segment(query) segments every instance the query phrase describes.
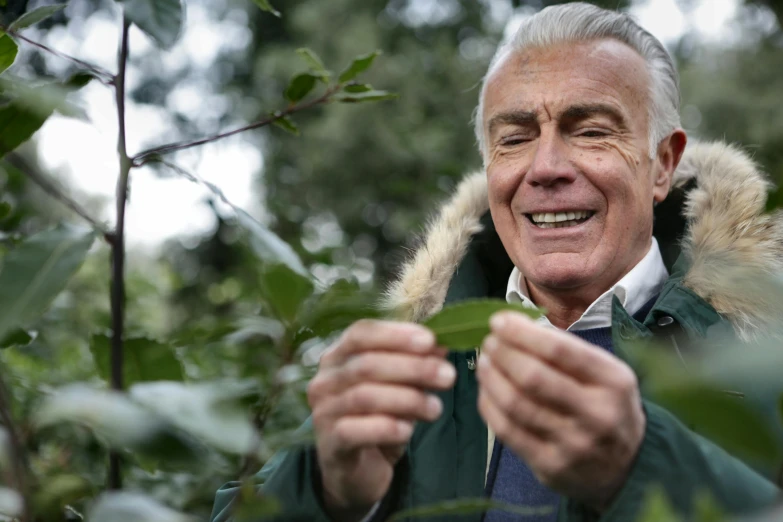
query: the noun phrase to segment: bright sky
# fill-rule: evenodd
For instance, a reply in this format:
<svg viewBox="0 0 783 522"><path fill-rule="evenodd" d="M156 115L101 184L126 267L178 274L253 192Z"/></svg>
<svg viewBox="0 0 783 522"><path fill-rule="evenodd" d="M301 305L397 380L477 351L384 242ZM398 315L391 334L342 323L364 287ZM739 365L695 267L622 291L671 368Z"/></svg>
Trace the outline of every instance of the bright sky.
<svg viewBox="0 0 783 522"><path fill-rule="evenodd" d="M50 172L68 176L84 192L106 197L107 203L103 219L112 223L112 203L118 169L116 155L116 117L111 90L96 82L83 89L83 103L91 119L89 123L54 115L36 135L42 164ZM160 179L147 169L134 171L127 223L128 244L137 247L155 247L173 236L202 234L214 227L213 215L201 201L208 192L200 186L176 177ZM201 148L198 152L179 154L177 163L219 186L233 203L257 214L257 203L261 198L251 191L252 178L262 166L263 159L258 146L260 138L252 133ZM725 40L729 34L726 23L735 15L738 0L700 0L688 16L682 12L675 0L645 0L631 11L646 29L665 42L672 42L687 30L693 30L703 38ZM185 63L194 63L205 73L213 64L219 48L243 48L251 38L242 15L232 16L216 25L200 5L190 4L185 33L175 48L163 55L164 66L171 71L183 68ZM44 41L57 49L114 70L119 33L116 20L97 14L88 20L79 36L61 28L48 33ZM130 103L127 112L128 146L131 154L147 147L169 141L173 128L162 110ZM220 95L206 92L191 83L185 83L168 95L178 109L189 114L200 114L209 122L210 110L216 112L226 101ZM131 52L138 56L155 52L143 34L134 28L131 34ZM130 86L139 76L139 71L132 67L128 72ZM51 67L65 67L61 60L52 57L46 59ZM30 36L43 39L32 30Z"/></svg>

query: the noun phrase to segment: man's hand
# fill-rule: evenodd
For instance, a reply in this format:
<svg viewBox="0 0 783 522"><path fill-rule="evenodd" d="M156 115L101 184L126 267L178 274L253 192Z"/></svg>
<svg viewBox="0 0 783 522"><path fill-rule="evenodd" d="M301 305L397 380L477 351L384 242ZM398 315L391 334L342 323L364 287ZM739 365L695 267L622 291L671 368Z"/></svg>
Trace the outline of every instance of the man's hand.
<svg viewBox="0 0 783 522"><path fill-rule="evenodd" d="M494 316L491 322L491 333L485 338L479 362L478 376L480 387L478 403L481 415L503 443L524 460L542 483L563 494L581 501L600 511L606 508L624 483L643 439L646 421L635 375L631 368L609 353L566 332L544 328L521 314L505 312Z"/></svg>
<svg viewBox="0 0 783 522"><path fill-rule="evenodd" d="M437 347L434 336L429 330L414 324L364 320L353 324L321 359L319 370L309 384L308 395L316 436L316 448L322 479L326 509L338 520L358 520L368 512L374 503L383 498L391 484L394 466L401 457L412 434L414 420L434 421L442 411L441 401L426 390L447 389L453 385L456 373L454 367L444 360L447 350Z"/></svg>

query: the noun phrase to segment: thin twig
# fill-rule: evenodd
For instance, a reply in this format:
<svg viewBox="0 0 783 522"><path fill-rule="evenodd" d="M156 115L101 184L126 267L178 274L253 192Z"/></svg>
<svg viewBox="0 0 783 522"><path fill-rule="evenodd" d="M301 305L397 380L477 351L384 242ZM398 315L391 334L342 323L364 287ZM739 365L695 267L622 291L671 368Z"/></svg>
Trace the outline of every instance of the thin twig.
<svg viewBox="0 0 783 522"><path fill-rule="evenodd" d="M217 141L245 132L267 126L292 114L329 102L332 96L339 90L341 86L332 86L323 95L303 104L289 106L284 110L275 112L272 116L230 131L191 141L174 142L143 151L135 155L132 159L135 168L154 160L155 157L199 146Z"/></svg>
<svg viewBox="0 0 783 522"><path fill-rule="evenodd" d="M112 242L112 234L107 226L91 216L81 205L67 195L51 180L30 165L18 154L11 153L6 157L6 161L32 181L50 196L57 200L85 220L109 242Z"/></svg>
<svg viewBox="0 0 783 522"><path fill-rule="evenodd" d="M127 202L129 178L132 164L127 154L125 110L125 88L126 68L129 54L128 41L130 21L123 15L121 41L118 56L118 73L115 83L116 104L119 130L118 139L119 174L116 195L117 212L115 236L112 245L111 313L112 318L111 369L111 387L120 392L123 388L123 344L125 297L124 267L125 261L125 213ZM109 488L115 490L121 489L122 483L120 454L116 452L110 452Z"/></svg>
<svg viewBox="0 0 783 522"><path fill-rule="evenodd" d="M3 378L4 367L0 367L0 418L8 434L10 448L10 457L12 461L13 471L13 477L15 481L14 487L21 497L22 501L22 515L21 520L24 522L32 522L32 517L29 502L29 469L24 444L19 434L11 412L11 403L8 389Z"/></svg>
<svg viewBox="0 0 783 522"><path fill-rule="evenodd" d="M10 30L4 25L0 24L0 30L24 42L48 53L76 64L82 68L91 72L103 83L107 85L112 85L115 80L114 74L98 66L61 52L47 46L39 42L30 39L20 34L19 32Z"/></svg>

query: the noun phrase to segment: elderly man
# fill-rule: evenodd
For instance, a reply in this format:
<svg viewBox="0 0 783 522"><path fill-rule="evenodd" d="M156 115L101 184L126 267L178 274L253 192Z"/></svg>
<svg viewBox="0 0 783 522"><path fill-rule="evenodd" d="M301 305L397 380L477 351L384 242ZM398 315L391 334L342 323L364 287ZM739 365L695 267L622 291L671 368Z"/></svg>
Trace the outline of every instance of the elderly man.
<svg viewBox="0 0 783 522"><path fill-rule="evenodd" d="M762 215L766 183L749 159L735 149L720 144L689 146L679 124L678 75L664 46L625 15L578 3L548 8L524 22L514 37L497 51L485 79L476 116L476 128L486 172L468 177L429 227L426 240L388 292L387 302L406 322L362 321L352 326L325 356L309 388L316 447L281 455L261 473L266 493L279 497L292 519L327 521L384 520L401 509L449 499L484 496L512 504L554 508L528 518L493 510L483 515L484 522L520 520L633 521L649 485L662 484L676 509L688 513L694 494L705 489L729 512L747 512L770 504L780 492L774 484L686 427L664 410L641 397L635 373L623 360L619 344L631 337L698 338L714 325L730 324L741 338L753 335L749 325L763 323L764 312L720 287L720 275L709 271L710 259L739 260L760 271L783 269L783 220ZM489 296L541 307L549 313L537 323L513 312L495 315L479 354L447 353L428 330L415 324L451 302ZM230 490L220 491L214 521L228 519ZM482 514L459 519L479 521Z"/></svg>

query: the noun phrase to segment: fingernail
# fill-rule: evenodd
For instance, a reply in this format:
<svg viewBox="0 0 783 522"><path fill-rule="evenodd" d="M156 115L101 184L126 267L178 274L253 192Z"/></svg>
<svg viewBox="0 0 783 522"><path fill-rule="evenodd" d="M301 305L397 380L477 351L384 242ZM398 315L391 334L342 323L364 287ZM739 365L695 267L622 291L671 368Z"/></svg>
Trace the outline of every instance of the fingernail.
<svg viewBox="0 0 783 522"><path fill-rule="evenodd" d="M412 336L411 341L412 346L417 349L423 349L431 347L434 344L435 340L433 333L429 331L425 331L416 333Z"/></svg>
<svg viewBox="0 0 783 522"><path fill-rule="evenodd" d="M491 317L490 321L490 325L491 329L495 330L499 330L503 328L506 323L506 319L504 314L500 313L499 314L495 314Z"/></svg>
<svg viewBox="0 0 783 522"><path fill-rule="evenodd" d="M456 376L456 370L452 365L448 363L444 363L438 368L437 379L438 383L442 385L447 386L451 384Z"/></svg>
<svg viewBox="0 0 783 522"><path fill-rule="evenodd" d="M429 416L437 418L441 414L442 408L442 404L439 398L432 396L428 396L426 404L426 409Z"/></svg>

